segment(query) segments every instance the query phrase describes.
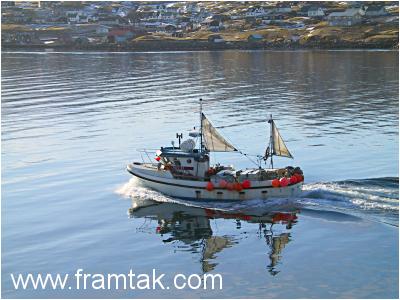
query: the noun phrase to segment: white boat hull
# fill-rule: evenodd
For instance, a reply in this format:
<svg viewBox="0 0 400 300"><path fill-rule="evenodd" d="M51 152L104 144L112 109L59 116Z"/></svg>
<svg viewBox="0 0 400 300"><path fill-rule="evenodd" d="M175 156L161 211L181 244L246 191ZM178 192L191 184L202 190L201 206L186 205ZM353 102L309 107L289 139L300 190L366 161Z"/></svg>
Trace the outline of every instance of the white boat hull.
<svg viewBox="0 0 400 300"><path fill-rule="evenodd" d="M197 200L239 201L257 199L283 198L296 197L300 196L302 189L301 189L303 182L298 183L284 187L272 187L270 180L264 181L252 182L252 186L239 192L235 190L231 191L224 188L215 187L212 191L207 191L206 186L207 182L201 181L186 180L176 179L169 175L164 171L148 171L139 164L130 164L127 168L128 172L137 178L142 186L158 191L166 195L182 199Z"/></svg>

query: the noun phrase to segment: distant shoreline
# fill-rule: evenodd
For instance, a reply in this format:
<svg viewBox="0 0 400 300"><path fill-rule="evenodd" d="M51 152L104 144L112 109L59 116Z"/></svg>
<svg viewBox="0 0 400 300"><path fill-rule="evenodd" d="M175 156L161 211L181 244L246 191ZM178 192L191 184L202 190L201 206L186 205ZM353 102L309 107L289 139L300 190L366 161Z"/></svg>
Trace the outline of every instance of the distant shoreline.
<svg viewBox="0 0 400 300"><path fill-rule="evenodd" d="M116 52L161 51L193 51L236 50L391 50L398 51L398 45L394 45L390 43L356 43L352 42L344 43L335 43L329 44L325 43L315 44L306 44L302 45L295 43L288 44L280 43L235 42L219 43L211 43L207 41L158 41L148 40L122 45L69 45L71 46L62 45L2 45L2 51L9 50L41 50L45 49L67 51L105 51Z"/></svg>

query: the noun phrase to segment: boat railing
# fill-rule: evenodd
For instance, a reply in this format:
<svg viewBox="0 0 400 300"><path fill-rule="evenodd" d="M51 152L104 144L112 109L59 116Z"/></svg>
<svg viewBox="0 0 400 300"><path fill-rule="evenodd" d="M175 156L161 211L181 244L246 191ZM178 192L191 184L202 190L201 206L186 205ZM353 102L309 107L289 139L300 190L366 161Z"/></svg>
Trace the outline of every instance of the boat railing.
<svg viewBox="0 0 400 300"><path fill-rule="evenodd" d="M141 157L141 159L143 163L147 163L154 164L154 160L150 158L155 155L155 152L160 149L148 149L140 148L142 149L137 149Z"/></svg>

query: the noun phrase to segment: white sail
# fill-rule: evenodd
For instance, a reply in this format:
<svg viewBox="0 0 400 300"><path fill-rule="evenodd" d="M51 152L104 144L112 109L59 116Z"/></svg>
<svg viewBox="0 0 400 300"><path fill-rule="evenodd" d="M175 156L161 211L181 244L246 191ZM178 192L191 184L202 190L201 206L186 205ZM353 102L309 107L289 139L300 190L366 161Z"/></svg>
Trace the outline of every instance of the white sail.
<svg viewBox="0 0 400 300"><path fill-rule="evenodd" d="M272 120L272 137L273 145L272 154L278 156L293 158L293 157L289 151L282 138L274 122Z"/></svg>
<svg viewBox="0 0 400 300"><path fill-rule="evenodd" d="M205 146L208 151L217 152L226 152L237 151L237 149L227 141L225 140L223 136L218 133L218 132L212 125L203 113L202 116L202 130L204 142Z"/></svg>

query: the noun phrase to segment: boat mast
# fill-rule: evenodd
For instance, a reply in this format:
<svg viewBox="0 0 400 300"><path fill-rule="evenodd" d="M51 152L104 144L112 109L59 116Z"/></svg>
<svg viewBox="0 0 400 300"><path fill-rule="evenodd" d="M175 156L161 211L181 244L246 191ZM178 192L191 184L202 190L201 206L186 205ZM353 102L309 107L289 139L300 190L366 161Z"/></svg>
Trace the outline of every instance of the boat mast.
<svg viewBox="0 0 400 300"><path fill-rule="evenodd" d="M273 123L272 114L270 114L270 120L268 121L270 124L270 148L271 164L271 168L273 168L273 159L274 149L273 132Z"/></svg>
<svg viewBox="0 0 400 300"><path fill-rule="evenodd" d="M202 99L201 97L199 101L200 103L200 152L204 151L203 150L203 138L202 131L203 133L202 117Z"/></svg>

